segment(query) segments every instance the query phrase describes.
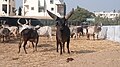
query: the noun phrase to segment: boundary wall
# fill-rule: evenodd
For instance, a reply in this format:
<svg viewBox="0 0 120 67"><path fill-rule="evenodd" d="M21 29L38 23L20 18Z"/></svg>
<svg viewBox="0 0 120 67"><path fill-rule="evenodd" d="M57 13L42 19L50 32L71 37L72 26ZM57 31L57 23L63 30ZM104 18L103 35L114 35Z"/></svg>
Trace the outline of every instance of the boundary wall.
<svg viewBox="0 0 120 67"><path fill-rule="evenodd" d="M102 29L100 33L99 34L99 38L101 39L105 39L110 40L115 42L119 42L120 44L120 25L116 25L118 26L102 26Z"/></svg>

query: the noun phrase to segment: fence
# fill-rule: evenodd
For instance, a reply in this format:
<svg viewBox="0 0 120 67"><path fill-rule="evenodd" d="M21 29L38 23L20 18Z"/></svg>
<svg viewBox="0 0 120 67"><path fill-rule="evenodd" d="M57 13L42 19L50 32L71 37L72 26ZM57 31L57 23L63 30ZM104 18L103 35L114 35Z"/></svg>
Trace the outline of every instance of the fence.
<svg viewBox="0 0 120 67"><path fill-rule="evenodd" d="M118 26L103 26L101 31L99 35L99 38L107 39L112 41L119 42L120 42L120 25Z"/></svg>

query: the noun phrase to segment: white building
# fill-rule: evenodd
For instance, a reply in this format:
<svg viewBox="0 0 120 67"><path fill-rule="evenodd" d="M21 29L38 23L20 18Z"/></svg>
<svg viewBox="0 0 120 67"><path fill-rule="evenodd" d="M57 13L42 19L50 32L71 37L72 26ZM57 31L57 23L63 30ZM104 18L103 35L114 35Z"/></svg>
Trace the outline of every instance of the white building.
<svg viewBox="0 0 120 67"><path fill-rule="evenodd" d="M49 16L46 11L47 10L48 10L57 15L61 17L62 15L63 17L64 9L64 1L62 0L23 0L23 11L22 9L23 13L22 12L23 16L39 16L37 17L41 16L45 17L49 17Z"/></svg>
<svg viewBox="0 0 120 67"><path fill-rule="evenodd" d="M104 12L95 12L93 13L97 16L99 16L103 18L109 18L114 19L115 17L119 17L120 16L120 12L114 12L116 11L111 12L107 12L103 11Z"/></svg>
<svg viewBox="0 0 120 67"><path fill-rule="evenodd" d="M15 14L15 0L0 0L0 16L14 16Z"/></svg>

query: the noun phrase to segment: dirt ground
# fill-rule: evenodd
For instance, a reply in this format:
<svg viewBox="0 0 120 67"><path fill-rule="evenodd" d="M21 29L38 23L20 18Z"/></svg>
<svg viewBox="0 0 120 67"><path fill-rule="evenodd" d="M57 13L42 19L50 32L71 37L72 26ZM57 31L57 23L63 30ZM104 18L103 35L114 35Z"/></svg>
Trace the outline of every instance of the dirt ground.
<svg viewBox="0 0 120 67"><path fill-rule="evenodd" d="M60 54L56 52L56 43L55 38L54 36L52 42L46 38L45 37L41 37L39 41L38 47L38 51L33 53L33 50L31 46L29 49L27 45L27 50L28 54L25 54L23 50L23 48L21 48L21 51L18 55L18 45L19 41L13 40L8 43L2 44L4 43L0 43L0 67L120 67L120 43L118 43L106 40L94 40L96 41L90 40L86 40L86 37L82 37L78 39L75 40L71 38L70 47L71 54L68 54L66 48L66 53L63 53L61 56ZM71 58L74 59L68 62L67 61L68 58Z"/></svg>

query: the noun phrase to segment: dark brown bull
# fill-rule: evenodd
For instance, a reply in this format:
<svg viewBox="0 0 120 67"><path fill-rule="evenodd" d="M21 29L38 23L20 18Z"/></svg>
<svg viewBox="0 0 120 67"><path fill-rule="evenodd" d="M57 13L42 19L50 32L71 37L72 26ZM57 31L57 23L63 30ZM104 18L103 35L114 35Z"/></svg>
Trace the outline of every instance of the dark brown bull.
<svg viewBox="0 0 120 67"><path fill-rule="evenodd" d="M26 54L27 54L26 48L25 47L28 41L30 41L32 44L33 48L33 52L36 51L37 51L37 45L39 40L39 36L37 32L37 29L29 28L30 27L23 29L20 34L21 34L19 46L19 50L18 53L20 53L20 49L23 42L23 47ZM35 44L35 51L34 48L34 42ZM20 23L19 22L19 24L20 24ZM22 24L21 23L21 25L22 25Z"/></svg>
<svg viewBox="0 0 120 67"><path fill-rule="evenodd" d="M62 49L64 53L65 51L65 47L64 49L65 43L66 41L67 43L68 54L69 53L70 53L69 47L70 37L70 30L67 24L68 22L67 21L73 13L74 10L73 10L66 16L65 16L62 18L59 17L47 10L48 14L56 21L56 26L57 28L56 33L57 47L57 51L58 53L58 48L60 43L60 54L62 54Z"/></svg>

